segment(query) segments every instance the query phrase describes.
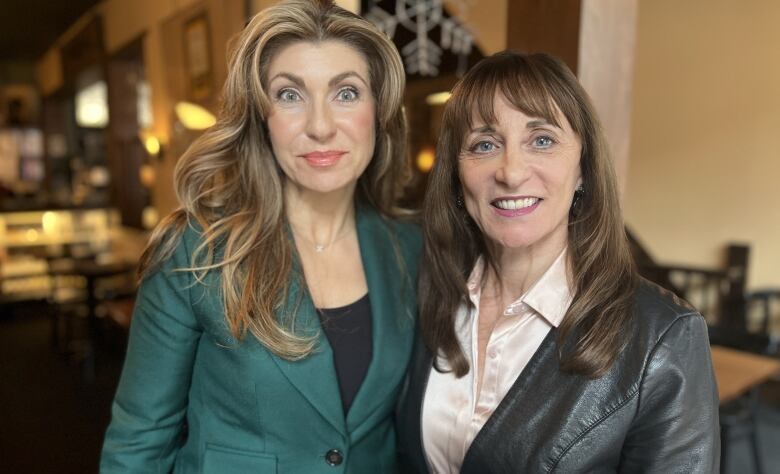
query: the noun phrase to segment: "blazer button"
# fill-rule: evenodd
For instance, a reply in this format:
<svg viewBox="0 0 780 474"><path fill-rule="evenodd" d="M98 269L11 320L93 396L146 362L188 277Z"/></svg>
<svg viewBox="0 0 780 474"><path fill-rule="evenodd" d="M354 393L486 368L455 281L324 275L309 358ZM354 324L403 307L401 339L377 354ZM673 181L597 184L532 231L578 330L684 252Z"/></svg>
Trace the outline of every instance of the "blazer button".
<svg viewBox="0 0 780 474"><path fill-rule="evenodd" d="M325 455L325 460L327 464L334 467L342 464L343 460L343 455L339 450L335 449L330 449Z"/></svg>

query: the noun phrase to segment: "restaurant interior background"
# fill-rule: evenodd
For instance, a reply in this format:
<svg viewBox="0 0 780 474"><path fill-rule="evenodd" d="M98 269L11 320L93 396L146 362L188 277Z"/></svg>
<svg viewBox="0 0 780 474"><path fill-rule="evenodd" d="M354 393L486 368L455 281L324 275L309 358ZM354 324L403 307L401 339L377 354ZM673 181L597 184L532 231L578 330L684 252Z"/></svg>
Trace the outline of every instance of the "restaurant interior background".
<svg viewBox="0 0 780 474"><path fill-rule="evenodd" d="M482 57L507 48L553 52L567 62L590 93L607 131L620 181L627 227L642 274L691 300L708 319L712 344L739 350L735 359L715 359L720 396L725 472L777 472L780 466L780 378L776 377L780 331L780 132L780 28L780 2L769 0L356 0L336 2L369 18L394 39L405 60L408 84L405 103L410 123L410 158L416 174L404 198L409 206L420 205L447 92L463 71ZM133 270L149 232L161 218L177 206L171 180L176 160L198 134L213 123L226 70L226 53L231 39L251 17L274 0L5 0L0 8L0 378L0 470L7 472L94 472L132 313L135 286Z"/></svg>

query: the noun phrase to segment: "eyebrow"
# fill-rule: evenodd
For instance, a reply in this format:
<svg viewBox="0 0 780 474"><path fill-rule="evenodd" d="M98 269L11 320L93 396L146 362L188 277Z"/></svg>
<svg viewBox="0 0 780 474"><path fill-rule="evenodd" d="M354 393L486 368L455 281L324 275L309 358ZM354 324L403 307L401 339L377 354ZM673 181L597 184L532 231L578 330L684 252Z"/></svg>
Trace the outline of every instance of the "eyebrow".
<svg viewBox="0 0 780 474"><path fill-rule="evenodd" d="M529 121L526 125L526 129L531 129L543 126L552 126L558 128L556 125L549 122L543 119ZM495 133L496 131L495 127L491 125L484 125L479 127L470 129L470 133Z"/></svg>
<svg viewBox="0 0 780 474"><path fill-rule="evenodd" d="M546 120L542 119L537 119L539 120L534 120L530 121L526 124L526 128L529 129L535 128L543 126L552 126L557 128L561 128L552 123L551 123Z"/></svg>
<svg viewBox="0 0 780 474"><path fill-rule="evenodd" d="M496 129L491 125L483 125L483 126L476 128L472 128L470 132L471 133L495 133Z"/></svg>
<svg viewBox="0 0 780 474"><path fill-rule="evenodd" d="M367 87L369 87L367 83L361 75L354 71L347 71L333 77L329 82L329 86L332 86L340 82L349 77L354 77L361 81Z"/></svg>
<svg viewBox="0 0 780 474"><path fill-rule="evenodd" d="M303 79L295 75L288 73L283 72L277 74L268 81L269 85L278 78L282 78L287 79L292 82L296 85L303 88L305 85Z"/></svg>
<svg viewBox="0 0 780 474"><path fill-rule="evenodd" d="M354 71L346 71L335 76L328 82L329 88L349 77L355 77L362 82L367 88L368 85L361 75ZM269 85L275 80L279 78L283 78L293 82L297 87L305 88L305 81L300 77L286 72L282 72L277 74L269 80Z"/></svg>

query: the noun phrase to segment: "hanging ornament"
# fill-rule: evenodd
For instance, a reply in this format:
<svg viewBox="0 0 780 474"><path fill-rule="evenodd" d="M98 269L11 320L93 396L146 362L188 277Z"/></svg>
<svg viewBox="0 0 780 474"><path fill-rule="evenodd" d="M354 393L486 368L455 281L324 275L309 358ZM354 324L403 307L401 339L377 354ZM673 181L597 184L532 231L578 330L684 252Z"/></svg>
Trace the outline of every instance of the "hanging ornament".
<svg viewBox="0 0 780 474"><path fill-rule="evenodd" d="M438 76L443 52L447 49L457 56L458 62L456 74L461 75L465 72L469 55L472 49L473 38L470 32L454 18L446 17L441 0L396 0L394 11L390 12L382 5L391 2L373 1L364 16L392 39L395 37L399 26L413 34L412 40L399 47L408 73L424 76ZM431 36L431 32L438 27L440 34L437 42Z"/></svg>

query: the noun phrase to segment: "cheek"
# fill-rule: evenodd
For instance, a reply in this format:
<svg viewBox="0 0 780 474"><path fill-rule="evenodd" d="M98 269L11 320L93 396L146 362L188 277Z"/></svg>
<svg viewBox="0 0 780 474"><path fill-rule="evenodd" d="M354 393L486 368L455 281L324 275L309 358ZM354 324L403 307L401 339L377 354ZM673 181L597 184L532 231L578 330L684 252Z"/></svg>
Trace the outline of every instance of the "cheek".
<svg viewBox="0 0 780 474"><path fill-rule="evenodd" d="M365 104L365 107L360 107L347 117L345 126L349 129L354 137L371 145L372 150L375 137L375 115L373 105Z"/></svg>
<svg viewBox="0 0 780 474"><path fill-rule="evenodd" d="M288 178L294 174L294 164L292 143L294 135L292 132L293 127L290 118L278 113L276 113L268 117L266 123L272 152L276 162L279 167Z"/></svg>
<svg viewBox="0 0 780 474"><path fill-rule="evenodd" d="M550 192L563 197L572 197L573 193L581 179L581 175L578 163L560 163L556 166L546 166L537 168L535 172L538 178L547 188Z"/></svg>
<svg viewBox="0 0 780 474"><path fill-rule="evenodd" d="M289 130L288 121L278 113L269 116L267 123L269 135L269 138L275 150L286 142L286 135Z"/></svg>
<svg viewBox="0 0 780 474"><path fill-rule="evenodd" d="M268 117L267 124L270 140L274 148L281 152L288 147L296 137L300 135L305 125L305 117L300 114L292 111L281 110L275 112Z"/></svg>
<svg viewBox="0 0 780 474"><path fill-rule="evenodd" d="M461 185L461 191L463 198L465 210L477 224L480 228L480 217L478 201L479 200L480 186L479 187L480 177L472 169L471 172L464 170L462 166L460 166L459 176Z"/></svg>
<svg viewBox="0 0 780 474"><path fill-rule="evenodd" d="M459 165L459 177L461 185L461 191L466 202L476 199L480 192L482 187L481 184L484 178L481 174L478 169L473 169L468 166L470 163L461 163Z"/></svg>

